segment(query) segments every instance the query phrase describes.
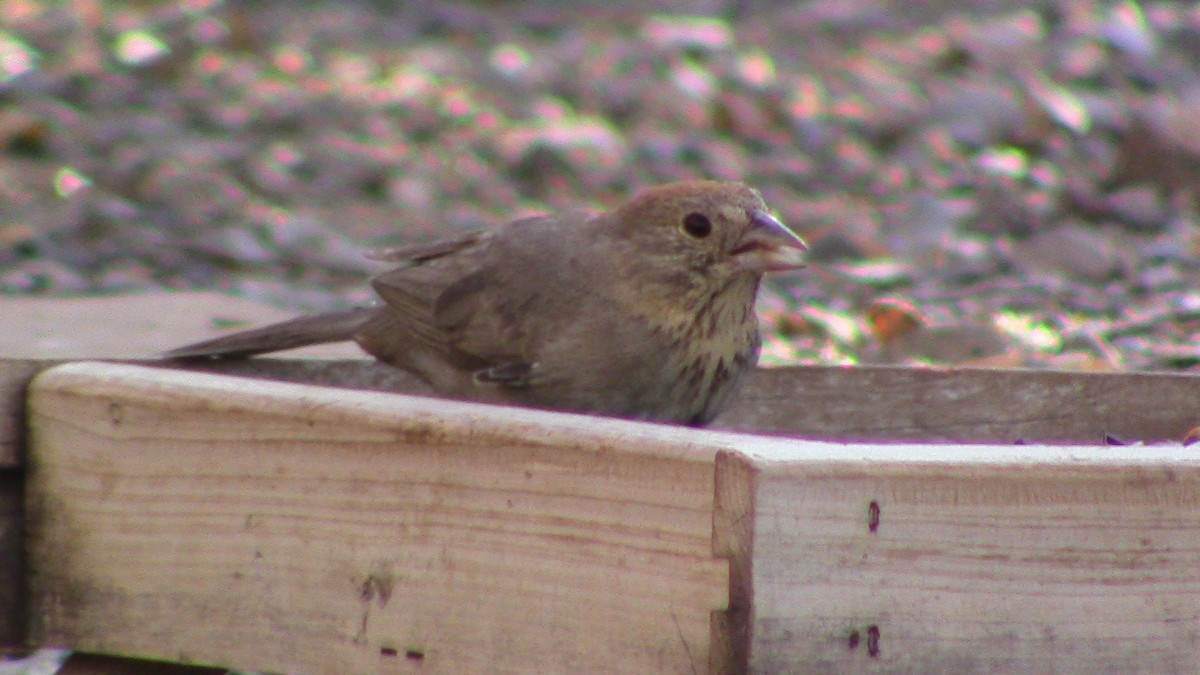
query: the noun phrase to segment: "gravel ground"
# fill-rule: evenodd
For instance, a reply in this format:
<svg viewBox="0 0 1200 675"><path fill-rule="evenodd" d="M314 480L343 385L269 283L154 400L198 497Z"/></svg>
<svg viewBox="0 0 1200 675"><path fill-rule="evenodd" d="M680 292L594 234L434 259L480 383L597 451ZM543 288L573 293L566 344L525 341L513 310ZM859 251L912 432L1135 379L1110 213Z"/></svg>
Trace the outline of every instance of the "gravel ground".
<svg viewBox="0 0 1200 675"><path fill-rule="evenodd" d="M378 269L360 256L366 248L445 235L565 205L611 205L641 186L693 177L743 180L758 187L783 219L810 240L813 265L801 274L771 280L761 304L769 329L766 362L907 362L1096 369L1182 369L1200 364L1200 225L1195 188L1200 172L1200 11L1193 4L1077 1L884 3L861 0L691 2L684 14L655 10L656 3L587 3L567 9L553 3L257 2L132 2L0 0L0 293L53 295L193 288L220 289L299 310L331 309L368 300L365 276Z"/></svg>

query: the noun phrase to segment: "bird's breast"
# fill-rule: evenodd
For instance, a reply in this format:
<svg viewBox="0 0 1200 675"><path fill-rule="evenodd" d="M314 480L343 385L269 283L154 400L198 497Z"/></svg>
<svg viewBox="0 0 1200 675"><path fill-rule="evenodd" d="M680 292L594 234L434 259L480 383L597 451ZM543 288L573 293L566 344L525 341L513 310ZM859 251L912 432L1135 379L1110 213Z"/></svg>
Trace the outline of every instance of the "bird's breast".
<svg viewBox="0 0 1200 675"><path fill-rule="evenodd" d="M667 416L686 423L701 424L708 422L718 414L735 391L744 373L753 367L757 361L761 342L752 300L735 303L732 298L717 298L700 304L699 309L686 315L687 319L665 328L662 333L673 344L662 350L671 356L662 363L661 381L668 392L664 397L673 409Z"/></svg>

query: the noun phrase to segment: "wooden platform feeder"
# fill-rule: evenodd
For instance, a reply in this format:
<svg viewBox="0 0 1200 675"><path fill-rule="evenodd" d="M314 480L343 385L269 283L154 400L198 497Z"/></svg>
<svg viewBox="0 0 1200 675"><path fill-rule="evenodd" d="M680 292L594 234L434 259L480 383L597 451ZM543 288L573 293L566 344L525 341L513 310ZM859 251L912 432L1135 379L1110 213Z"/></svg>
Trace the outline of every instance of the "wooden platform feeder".
<svg viewBox="0 0 1200 675"><path fill-rule="evenodd" d="M0 298L0 352L23 359L0 360L0 645L56 646L77 651L62 673L221 673L228 668L286 673L1190 673L1200 671L1200 448L1182 443L1199 421L1200 378L1184 375L858 368L758 370L731 410L708 431L432 399L411 377L365 360L255 359L183 371L155 363L87 363L77 357L135 357L202 336L214 321L270 322L270 309L242 300L177 293L71 300Z"/></svg>
<svg viewBox="0 0 1200 675"><path fill-rule="evenodd" d="M189 371L129 363L8 361L0 369L0 639L100 654L271 672L332 673L789 673L1200 672L1200 451L1181 442L1199 419L1200 379L1179 374L1094 374L817 367L759 371L736 406L711 431L456 402L394 392L419 390L411 380L375 363L262 360Z"/></svg>

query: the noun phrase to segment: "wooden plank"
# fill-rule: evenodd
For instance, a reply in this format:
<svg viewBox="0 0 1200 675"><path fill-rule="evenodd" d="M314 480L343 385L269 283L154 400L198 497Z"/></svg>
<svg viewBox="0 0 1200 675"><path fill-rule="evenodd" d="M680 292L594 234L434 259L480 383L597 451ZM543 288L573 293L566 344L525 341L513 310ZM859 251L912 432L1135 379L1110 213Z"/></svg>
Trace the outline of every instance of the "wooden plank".
<svg viewBox="0 0 1200 675"><path fill-rule="evenodd" d="M1058 444L1102 443L1106 434L1128 441L1180 441L1188 430L1200 423L1200 375L1181 373L1098 373L1010 370L800 366L756 371L742 394L715 423L714 427L768 434L784 434L844 441L954 443L1011 443L1019 441Z"/></svg>
<svg viewBox="0 0 1200 675"><path fill-rule="evenodd" d="M35 459L32 476L35 639L48 644L267 670L556 669L795 672L1190 671L1198 668L1200 544L1191 543L1200 520L1200 460L1175 447L1071 447L836 444L762 438L536 412L110 365L72 364L48 373L35 388ZM1021 373L1044 384L1059 378L1059 402L1097 396L1093 376ZM1116 411L1121 396L1151 400L1120 375L1096 405ZM317 365L305 377L370 380L375 372ZM873 377L912 378L910 370L866 369L850 380L864 386ZM1082 428L1095 419L1083 411L1055 419ZM1167 376L1166 392L1187 391L1192 379ZM839 381L830 369L808 369L826 387ZM287 362L234 366L294 372ZM1163 430L1172 418L1153 410L1148 415ZM933 375L986 378L991 371ZM1133 408L1116 422L1134 421L1142 409Z"/></svg>
<svg viewBox="0 0 1200 675"><path fill-rule="evenodd" d="M294 313L256 301L209 292L158 291L132 294L67 297L22 296L0 296L0 314L5 320L5 330L0 332L0 355L12 358L43 359L147 359L172 347L232 329L252 327L290 318ZM364 356L352 343L297 350L291 354L318 354L330 358Z"/></svg>
<svg viewBox="0 0 1200 675"><path fill-rule="evenodd" d="M712 425L718 429L861 442L1000 443L1021 442L1059 444L1099 442L1107 435L1123 440L1152 442L1178 440L1200 421L1192 402L1200 399L1200 376L1174 373L1079 373L1046 371L799 366L756 371L728 410ZM364 390L432 394L426 385L407 373L371 361L261 358L242 361L183 363L140 361L146 365ZM19 462L20 406L26 381L51 361L0 360L0 466L12 466Z"/></svg>
<svg viewBox="0 0 1200 675"><path fill-rule="evenodd" d="M1053 672L1057 673L1200 672L1200 473L1200 456L1179 447L1077 447L917 446L761 441L717 456L717 541L740 562L733 564L731 603L747 615L731 658L734 672L917 673Z"/></svg>
<svg viewBox="0 0 1200 675"><path fill-rule="evenodd" d="M854 441L983 442L1010 443L1018 440L1062 444L1093 442L1108 434L1127 440L1177 440L1200 420L1191 403L1200 397L1200 375L1175 373L1084 373L996 370L804 366L757 371L715 427L733 430ZM219 328L249 327L292 316L289 312L251 301L212 293L162 292L132 295L82 298L0 298L0 315L10 319L7 332L0 334L0 355L29 358L145 358L175 345L215 335ZM360 358L317 362L291 358L196 364L190 368L344 387L427 393L427 388L410 376ZM0 360L0 467L19 462L13 431L25 381L44 363ZM352 344L300 349L300 355L362 356ZM81 323L96 328L85 332L72 329Z"/></svg>
<svg viewBox="0 0 1200 675"><path fill-rule="evenodd" d="M274 383L125 365L76 363L47 370L31 384L28 500L33 640L38 644L175 661L281 672L698 672L708 666L711 613L727 606L728 563L712 556L713 460L716 448L697 441L688 429L418 398Z"/></svg>
<svg viewBox="0 0 1200 675"><path fill-rule="evenodd" d="M1091 373L1018 370L945 369L866 366L855 367L799 366L756 370L730 407L712 426L717 429L846 441L956 443L1028 443L1069 444L1104 442L1106 434L1125 441L1177 441L1200 420L1194 401L1200 400L1200 376L1181 373ZM196 363L184 367L212 372L343 387L429 394L429 389L413 376L377 363L355 360L330 361L263 358L244 361Z"/></svg>

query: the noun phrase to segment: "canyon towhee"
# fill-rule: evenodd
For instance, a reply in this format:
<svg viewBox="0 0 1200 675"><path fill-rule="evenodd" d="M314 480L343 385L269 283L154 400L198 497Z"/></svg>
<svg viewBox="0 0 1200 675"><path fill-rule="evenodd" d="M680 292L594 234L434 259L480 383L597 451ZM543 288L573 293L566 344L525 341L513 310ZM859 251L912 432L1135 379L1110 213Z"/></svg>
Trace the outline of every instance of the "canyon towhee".
<svg viewBox="0 0 1200 675"><path fill-rule="evenodd" d="M688 181L648 189L612 211L596 214L580 211L521 219L493 229L435 243L384 250L372 257L401 265L372 279L382 305L300 318L175 349L164 355L171 358L240 357L320 343L352 340L381 361L414 372L442 394L459 398L699 425L716 416L757 359L761 340L753 304L763 272L801 268L802 240L770 215L758 192L740 183Z"/></svg>

